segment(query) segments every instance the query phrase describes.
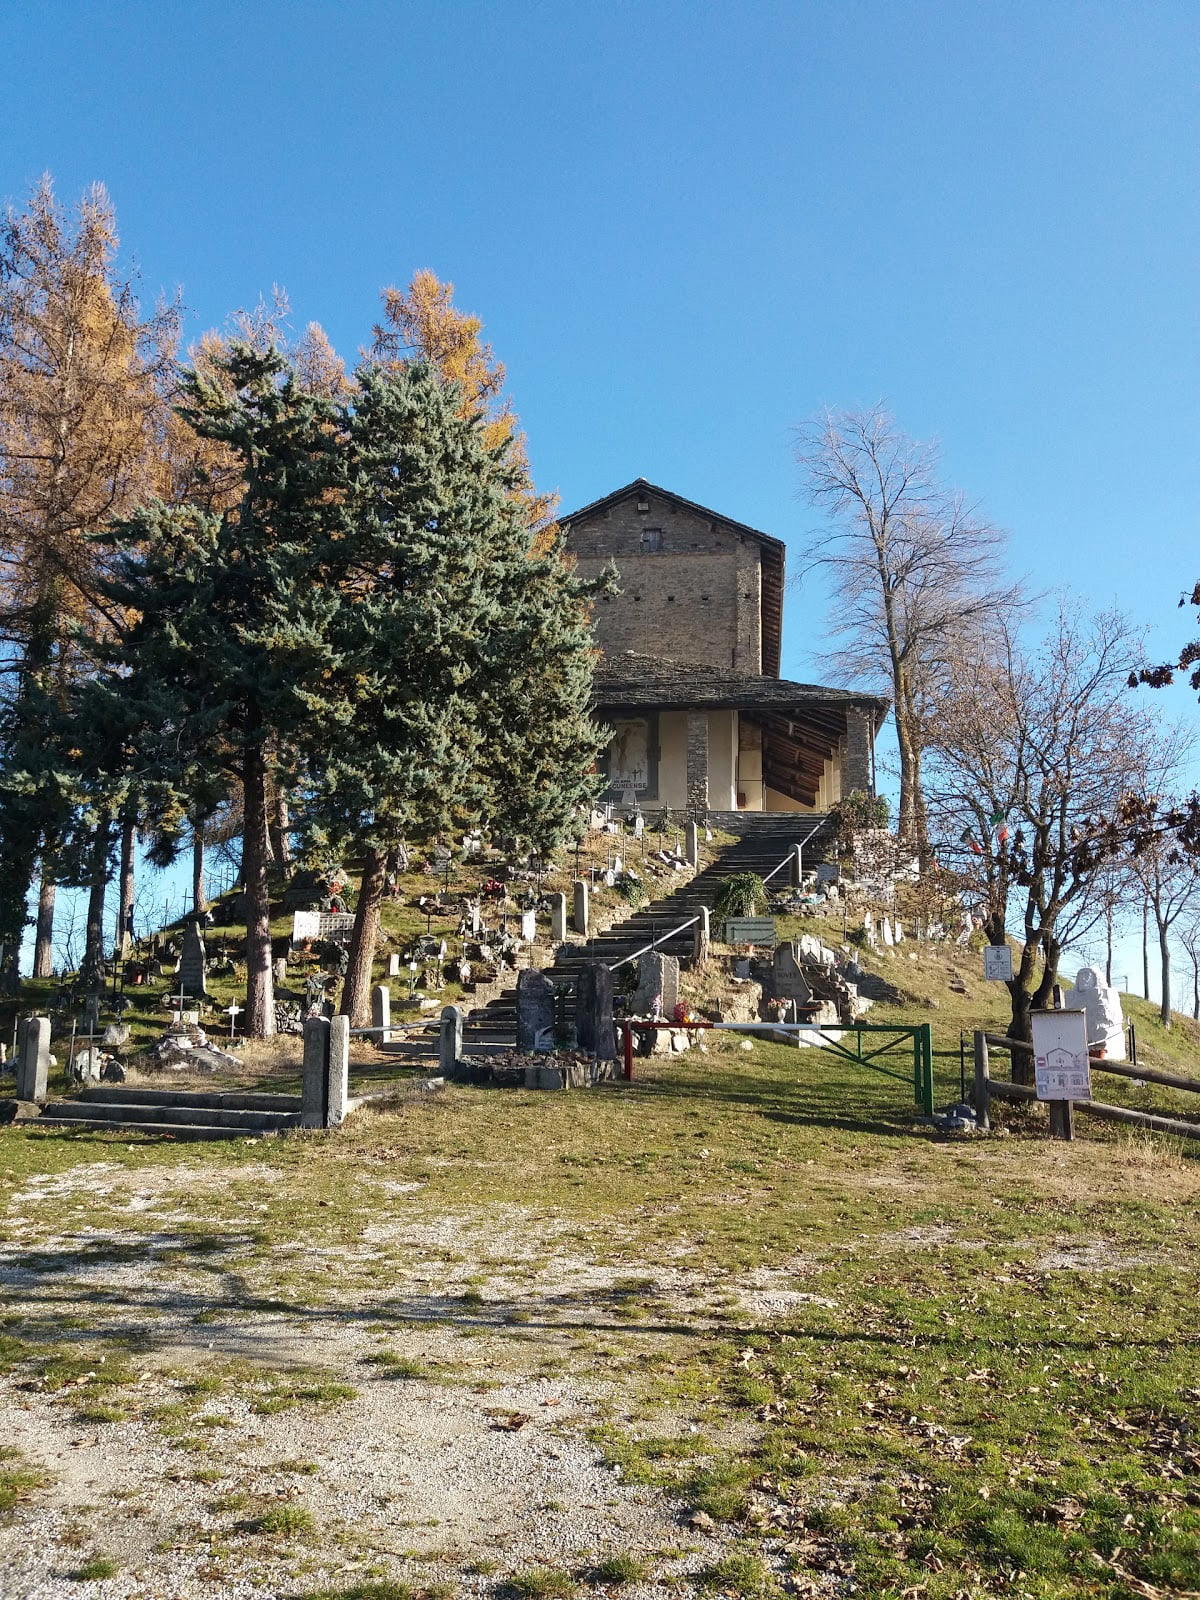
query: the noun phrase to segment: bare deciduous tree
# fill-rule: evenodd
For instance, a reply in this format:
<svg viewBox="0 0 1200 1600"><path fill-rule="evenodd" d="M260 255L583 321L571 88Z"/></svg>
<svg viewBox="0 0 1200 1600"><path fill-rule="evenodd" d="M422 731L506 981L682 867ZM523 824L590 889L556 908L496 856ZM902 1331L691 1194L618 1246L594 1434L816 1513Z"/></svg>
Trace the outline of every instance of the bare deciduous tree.
<svg viewBox="0 0 1200 1600"><path fill-rule="evenodd" d="M1005 536L977 516L961 495L939 483L937 449L906 437L881 405L866 411L828 411L800 429L797 455L811 500L829 513L829 526L814 532L802 554L808 569L821 566L831 575L835 607L832 634L843 642L832 661L834 671L884 687L892 696L900 760L899 836L927 859L928 833L921 763L933 712L970 642L1021 603L1019 586L1005 584L999 575Z"/></svg>
<svg viewBox="0 0 1200 1600"><path fill-rule="evenodd" d="M1172 1007L1170 961L1170 940L1173 928L1181 919L1195 914L1200 896L1200 859L1183 851L1175 840L1161 837L1134 858L1134 871L1143 891L1145 908L1156 929L1160 959L1160 1017L1165 1029L1171 1026Z"/></svg>
<svg viewBox="0 0 1200 1600"><path fill-rule="evenodd" d="M1130 700L1126 683L1130 661L1138 658L1140 641L1120 615L1085 616L1064 602L1038 649L1027 654L1007 628L1000 655L962 662L956 690L943 704L929 741L929 804L941 857L960 866L968 892L979 906L990 942L1001 943L1008 937L1010 908L1016 898L1019 954L1010 988L1014 1037L1030 1038L1030 1012L1049 1003L1063 949L1086 938L1104 917L1103 900L1092 893L1100 872L1119 852L1115 842L1105 850L1085 848L1097 818L1115 815L1127 794L1141 787L1155 748L1156 724Z"/></svg>

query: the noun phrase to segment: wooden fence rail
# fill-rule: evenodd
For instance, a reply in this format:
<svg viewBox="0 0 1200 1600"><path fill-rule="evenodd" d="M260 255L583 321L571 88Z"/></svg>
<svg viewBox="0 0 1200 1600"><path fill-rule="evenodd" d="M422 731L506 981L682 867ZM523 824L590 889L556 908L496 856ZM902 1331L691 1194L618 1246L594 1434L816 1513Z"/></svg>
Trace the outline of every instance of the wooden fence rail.
<svg viewBox="0 0 1200 1600"><path fill-rule="evenodd" d="M1037 1100L1036 1088L993 1079L990 1070L990 1049L994 1047L1031 1055L1034 1049L1030 1043L978 1030L974 1034L974 1058L975 1070L973 1102L979 1127L986 1129L990 1126L989 1100L995 1098L1016 1102ZM1089 1100L1079 1100L1071 1103L1075 1109L1098 1118L1190 1139L1200 1139L1200 1124ZM1146 1068L1136 1068L1100 1059L1091 1061L1091 1069L1134 1080L1151 1082L1186 1092L1200 1093L1200 1080ZM1055 1117L1056 1102L1049 1102L1051 1109L1051 1130L1059 1137L1070 1138L1070 1118Z"/></svg>

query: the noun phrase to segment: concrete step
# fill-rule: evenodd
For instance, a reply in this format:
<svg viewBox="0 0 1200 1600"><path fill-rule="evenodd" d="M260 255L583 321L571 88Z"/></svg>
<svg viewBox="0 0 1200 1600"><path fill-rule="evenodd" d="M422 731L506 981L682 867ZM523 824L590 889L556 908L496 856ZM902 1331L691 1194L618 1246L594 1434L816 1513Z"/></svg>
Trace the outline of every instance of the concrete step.
<svg viewBox="0 0 1200 1600"><path fill-rule="evenodd" d="M173 1123L102 1119L86 1114L86 1107L81 1106L79 1114L70 1115L62 1114L50 1117L44 1115L36 1121L48 1127L90 1128L96 1131L117 1131L128 1135L167 1136L181 1140L208 1140L244 1137L250 1130L204 1124Z"/></svg>
<svg viewBox="0 0 1200 1600"><path fill-rule="evenodd" d="M49 1102L42 1109L41 1118L52 1121L65 1120L136 1125L149 1123L165 1126L204 1126L248 1133L279 1131L300 1126L300 1112L262 1111L163 1103L141 1104L130 1100L112 1101L90 1098L86 1100Z"/></svg>
<svg viewBox="0 0 1200 1600"><path fill-rule="evenodd" d="M298 1112L302 1109L300 1096L236 1091L206 1092L189 1092L102 1085L81 1087L76 1099L85 1102L101 1101L109 1104L166 1105L191 1107L201 1109L224 1109L242 1111L282 1112Z"/></svg>

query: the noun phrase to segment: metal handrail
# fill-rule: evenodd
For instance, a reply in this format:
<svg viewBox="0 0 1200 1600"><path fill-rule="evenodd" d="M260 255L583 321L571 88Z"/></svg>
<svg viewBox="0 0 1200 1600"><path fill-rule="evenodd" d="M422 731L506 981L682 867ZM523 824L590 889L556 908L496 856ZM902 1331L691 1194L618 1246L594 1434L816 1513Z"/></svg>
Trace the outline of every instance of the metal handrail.
<svg viewBox="0 0 1200 1600"><path fill-rule="evenodd" d="M653 950L660 944L680 933L701 920L701 914L698 913L677 927L663 934L646 946L634 952L609 966L611 972Z"/></svg>
<svg viewBox="0 0 1200 1600"><path fill-rule="evenodd" d="M778 873L791 864L796 846L793 846L788 855L765 875L762 880L764 884L768 882ZM798 843L801 854L801 868L803 859L803 849L820 831L824 823L824 819L821 823L815 824L805 836Z"/></svg>

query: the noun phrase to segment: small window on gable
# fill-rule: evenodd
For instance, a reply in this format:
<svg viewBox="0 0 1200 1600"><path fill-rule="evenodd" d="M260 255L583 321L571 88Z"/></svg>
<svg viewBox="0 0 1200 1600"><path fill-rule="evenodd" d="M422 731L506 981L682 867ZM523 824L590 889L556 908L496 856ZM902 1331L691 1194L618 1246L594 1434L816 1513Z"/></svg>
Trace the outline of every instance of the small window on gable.
<svg viewBox="0 0 1200 1600"><path fill-rule="evenodd" d="M646 528L641 531L641 546L643 553L652 553L661 551L663 547L663 532L661 528Z"/></svg>

